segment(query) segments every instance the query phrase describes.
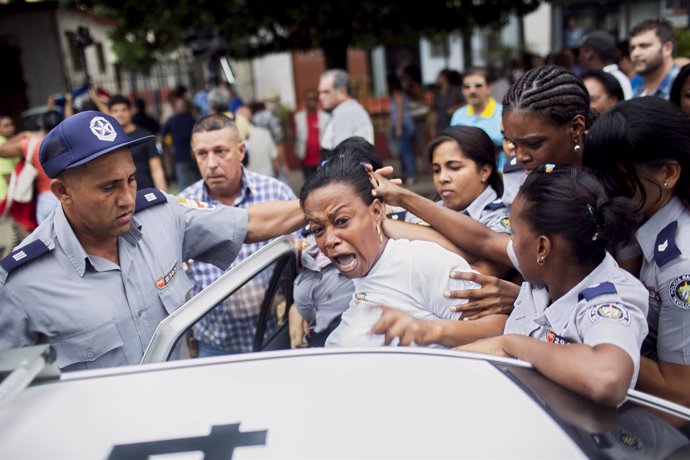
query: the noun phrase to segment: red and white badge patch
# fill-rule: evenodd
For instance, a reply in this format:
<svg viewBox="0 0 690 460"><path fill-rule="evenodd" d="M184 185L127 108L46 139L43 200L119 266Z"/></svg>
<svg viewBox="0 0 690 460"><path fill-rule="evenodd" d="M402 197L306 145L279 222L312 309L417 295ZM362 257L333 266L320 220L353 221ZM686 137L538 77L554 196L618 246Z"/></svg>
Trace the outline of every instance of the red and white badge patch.
<svg viewBox="0 0 690 460"><path fill-rule="evenodd" d="M177 260L171 269L164 275L156 280L155 284L158 289L163 289L173 280L176 275L178 271L178 265Z"/></svg>

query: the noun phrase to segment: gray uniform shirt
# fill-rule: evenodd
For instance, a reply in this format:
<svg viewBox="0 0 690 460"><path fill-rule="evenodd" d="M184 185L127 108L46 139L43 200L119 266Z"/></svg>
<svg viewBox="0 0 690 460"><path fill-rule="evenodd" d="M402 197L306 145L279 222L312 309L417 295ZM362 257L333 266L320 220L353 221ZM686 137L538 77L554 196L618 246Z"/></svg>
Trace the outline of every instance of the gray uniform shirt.
<svg viewBox="0 0 690 460"><path fill-rule="evenodd" d="M511 234L510 218L509 211L501 199L498 199L497 194L492 187L489 186L462 212L496 232ZM401 208L396 208L402 210L398 214L404 213L404 221L417 224L426 224L423 220ZM441 200L435 203L443 207L443 201Z"/></svg>
<svg viewBox="0 0 690 460"><path fill-rule="evenodd" d="M648 294L643 285L629 273L619 267L611 255L607 253L603 261L585 278L562 297L550 304L548 290L544 287L535 286L528 282L523 283L513 311L506 324L504 334L514 333L534 338L551 343L581 343L593 346L604 343L616 345L628 353L634 364L634 373L630 388L634 387L638 375L640 358L640 347L648 331L646 318L648 309Z"/></svg>
<svg viewBox="0 0 690 460"><path fill-rule="evenodd" d="M668 204L658 211L637 231L636 236L644 256L640 274L640 278L649 291L650 306L648 319L650 331L642 350L643 355L650 358L681 365L690 365L690 212L683 205L679 199L674 197Z"/></svg>
<svg viewBox="0 0 690 460"><path fill-rule="evenodd" d="M517 161L516 157L512 156L506 161L503 168L503 179L504 191L502 196L502 200L506 207L510 208L521 186L524 182L527 176L521 164Z"/></svg>
<svg viewBox="0 0 690 460"><path fill-rule="evenodd" d="M62 370L75 370L116 366L139 363L147 345L160 321L184 303L192 284L183 270L182 261L192 258L227 268L236 256L245 238L247 226L247 210L222 206L204 209L203 203L176 198L148 188L137 195L137 212L129 231L118 238L119 266L105 259L87 254L75 236L61 206L28 237L17 251L0 263L0 349L25 346L41 342L51 343L57 349L57 363Z"/></svg>

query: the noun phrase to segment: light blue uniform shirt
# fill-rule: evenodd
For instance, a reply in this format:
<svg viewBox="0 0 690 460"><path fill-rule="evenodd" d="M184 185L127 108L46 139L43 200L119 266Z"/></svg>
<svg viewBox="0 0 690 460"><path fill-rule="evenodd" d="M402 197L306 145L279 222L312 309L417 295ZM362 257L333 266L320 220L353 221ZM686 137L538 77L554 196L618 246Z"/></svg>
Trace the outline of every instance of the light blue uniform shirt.
<svg viewBox="0 0 690 460"><path fill-rule="evenodd" d="M505 325L504 334L514 333L535 338L546 342L562 344L581 343L593 346L604 343L616 345L624 350L631 358L634 364L634 373L630 388L634 387L639 370L641 345L647 333L648 294L643 285L633 276L618 266L612 256L607 253L603 261L588 275L562 297L551 303L547 289L527 282L523 283L512 312Z"/></svg>
<svg viewBox="0 0 690 460"><path fill-rule="evenodd" d="M141 209L140 201L157 204L137 212L128 232L118 237L119 265L103 258L87 254L75 236L61 206L30 235L13 254L0 263L0 350L47 342L57 349L57 363L62 370L74 370L138 364L158 324L185 302L192 285L183 269L183 261L192 258L215 264L223 268L228 267L238 253L246 235L248 217L247 210L221 206L210 209L201 209L205 204L191 201L181 205L175 197L148 188L137 195L137 209Z"/></svg>
<svg viewBox="0 0 690 460"><path fill-rule="evenodd" d="M674 197L663 208L658 211L637 231L636 236L644 256L640 274L640 279L648 289L650 306L648 319L650 331L642 349L642 354L650 358L681 365L690 365L690 237L690 213L678 198Z"/></svg>

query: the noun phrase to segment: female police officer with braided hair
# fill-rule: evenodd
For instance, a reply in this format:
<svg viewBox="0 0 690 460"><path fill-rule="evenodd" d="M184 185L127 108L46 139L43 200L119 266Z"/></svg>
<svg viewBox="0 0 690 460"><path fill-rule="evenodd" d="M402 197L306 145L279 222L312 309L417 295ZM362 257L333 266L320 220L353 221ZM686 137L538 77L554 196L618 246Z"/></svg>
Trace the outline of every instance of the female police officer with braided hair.
<svg viewBox="0 0 690 460"><path fill-rule="evenodd" d="M690 119L678 108L659 98L647 97L625 101L601 117L588 134L585 166L591 167L604 183L610 195L629 196L637 203L646 221L635 233L643 255L640 278L649 290L650 307L648 320L650 332L643 347L638 389L672 400L684 405L690 405L690 238L690 130Z"/></svg>
<svg viewBox="0 0 690 460"><path fill-rule="evenodd" d="M589 95L583 81L570 71L558 66L544 66L525 73L510 89L503 100L503 125L505 137L514 147L515 157L504 165L503 180L505 188L502 199L508 205L529 172L544 164L580 166L583 157L585 132L591 125L595 117L590 107ZM380 175L375 175L376 181L374 194L388 204L401 206L428 223L468 254L509 267L509 236L491 230L468 217L434 205L431 201L412 192L392 185ZM495 278L467 273L454 275L460 278L477 282L490 288L474 292L466 291L451 294L459 298L471 295L474 300L461 307L465 312L471 311L472 315L482 315L491 312L508 311L518 288ZM509 301L495 301L499 297L487 298L485 294L496 292Z"/></svg>
<svg viewBox="0 0 690 460"><path fill-rule="evenodd" d="M529 362L547 377L601 404L614 405L621 401L637 377L640 360L639 350L647 331L646 317L648 308L647 293L642 284L629 273L619 267L606 250L607 246L631 235L636 225L635 205L625 197L608 200L602 186L591 174L576 168L557 167L550 174L539 168L527 178L513 204L512 216L515 263L525 279L511 315L507 318L503 334L466 345L463 350L515 357ZM401 344L424 344L439 343L448 347L466 344L480 337L491 337L496 314L473 321L418 320L387 308L372 332L386 334L387 341L399 336Z"/></svg>

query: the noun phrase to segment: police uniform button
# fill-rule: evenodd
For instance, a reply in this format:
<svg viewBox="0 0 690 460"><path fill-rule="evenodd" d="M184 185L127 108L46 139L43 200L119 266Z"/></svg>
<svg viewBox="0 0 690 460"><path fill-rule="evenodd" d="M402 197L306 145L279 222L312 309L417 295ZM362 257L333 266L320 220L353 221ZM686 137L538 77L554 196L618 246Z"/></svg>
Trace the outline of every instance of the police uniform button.
<svg viewBox="0 0 690 460"><path fill-rule="evenodd" d="M137 313L138 317L141 317L143 313L143 310L139 310Z"/></svg>
<svg viewBox="0 0 690 460"><path fill-rule="evenodd" d="M86 358L92 358L94 357L94 353L92 351L88 351L90 352L87 352L86 356L88 357Z"/></svg>

